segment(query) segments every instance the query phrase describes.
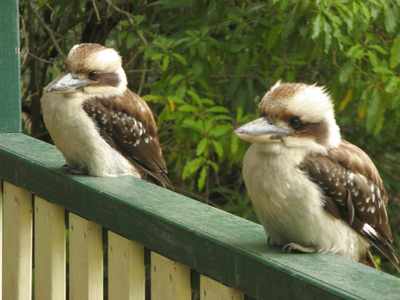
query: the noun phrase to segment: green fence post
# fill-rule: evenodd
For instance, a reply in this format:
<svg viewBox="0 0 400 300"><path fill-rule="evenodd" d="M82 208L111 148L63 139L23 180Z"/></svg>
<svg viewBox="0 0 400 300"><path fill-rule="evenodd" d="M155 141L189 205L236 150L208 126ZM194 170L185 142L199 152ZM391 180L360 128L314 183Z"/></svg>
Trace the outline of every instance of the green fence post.
<svg viewBox="0 0 400 300"><path fill-rule="evenodd" d="M18 0L1 0L0 3L0 133L17 132L21 132L21 125L20 84L20 76L19 59L20 55L19 50L19 30L18 7Z"/></svg>

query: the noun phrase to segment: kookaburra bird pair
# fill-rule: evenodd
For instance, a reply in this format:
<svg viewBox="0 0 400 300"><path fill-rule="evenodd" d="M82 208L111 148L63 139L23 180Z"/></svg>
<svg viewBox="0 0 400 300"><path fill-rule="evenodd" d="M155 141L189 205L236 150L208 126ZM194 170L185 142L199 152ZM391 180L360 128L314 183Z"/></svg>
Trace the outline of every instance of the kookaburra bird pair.
<svg viewBox="0 0 400 300"><path fill-rule="evenodd" d="M359 148L341 139L340 131L335 120L333 107L330 98L322 88L303 84L285 84L277 83L264 97L260 105L262 117L237 129L235 134L252 144L244 157L243 173L246 186L256 212L269 235L270 243L287 249L308 252L331 252L347 256L357 261L366 260L371 244L399 268L399 261L394 252L392 245L393 240L386 211L388 198L378 171L367 155ZM55 144L65 157L69 170L94 176L108 176L131 175L141 178L149 178L164 186L169 186L166 168L158 138L156 125L150 109L142 99L127 88L127 81L120 57L115 50L96 44L79 44L71 49L66 60L67 74L49 83L41 100L44 121Z"/></svg>
<svg viewBox="0 0 400 300"><path fill-rule="evenodd" d="M155 120L150 109L144 100L127 88L127 78L122 66L121 58L115 50L96 44L80 44L73 47L68 54L65 64L67 73L50 83L45 89L41 102L43 115L45 124L56 146L63 154L66 160L68 169L74 173L80 173L95 176L110 176L131 175L141 178L147 178L164 186L169 186L166 167L159 142Z"/></svg>
<svg viewBox="0 0 400 300"><path fill-rule="evenodd" d="M400 262L392 246L393 240L386 209L388 197L378 171L369 157L359 148L341 138L340 130L335 120L334 110L330 97L324 89L314 85L283 83L278 82L266 93L260 104L261 117L237 129L236 134L242 139L252 144L245 155L243 165L243 174L246 187L257 215L268 234L270 244L282 247L287 250L296 250L302 252L331 252L349 257L356 261L369 262L371 257L369 251L371 245L383 255L400 271Z"/></svg>

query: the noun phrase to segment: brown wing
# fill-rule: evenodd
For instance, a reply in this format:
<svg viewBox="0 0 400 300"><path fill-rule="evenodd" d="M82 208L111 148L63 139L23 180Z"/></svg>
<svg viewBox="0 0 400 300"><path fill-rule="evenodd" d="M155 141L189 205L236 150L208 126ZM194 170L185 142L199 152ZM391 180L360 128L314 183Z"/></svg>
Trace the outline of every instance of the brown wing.
<svg viewBox="0 0 400 300"><path fill-rule="evenodd" d="M382 181L376 168L367 155L359 148L349 143L344 141L336 148L329 151L328 155L309 155L299 167L319 186L325 197L325 209L334 216L345 221L355 230L367 239L373 246L385 256L399 269L400 263L396 255L392 245L393 239L386 210L386 205L388 201L388 197Z"/></svg>
<svg viewBox="0 0 400 300"><path fill-rule="evenodd" d="M94 98L87 101L83 104L83 108L86 112L94 121L101 135L107 142L110 145L131 161L138 169L142 171L142 175L150 176L163 186L168 187L172 187L168 179L166 165L162 153L158 138L157 129L152 113L145 101L131 91L127 90L122 96L107 98Z"/></svg>

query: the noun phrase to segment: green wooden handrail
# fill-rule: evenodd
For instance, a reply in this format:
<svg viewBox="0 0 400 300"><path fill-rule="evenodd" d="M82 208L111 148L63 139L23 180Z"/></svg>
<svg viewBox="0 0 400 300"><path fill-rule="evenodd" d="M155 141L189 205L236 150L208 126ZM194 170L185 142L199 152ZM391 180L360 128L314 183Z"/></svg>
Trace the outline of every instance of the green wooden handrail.
<svg viewBox="0 0 400 300"><path fill-rule="evenodd" d="M238 288L247 294L260 299L399 299L400 291L400 279L354 262L340 256L315 254L286 254L267 247L263 228L259 225L146 182L131 177L109 178L100 178L65 175L61 169L64 161L61 155L53 146L21 134L0 134L0 178L27 189L48 200L58 204L73 212L98 223L106 228L138 242L153 250L182 263L227 285Z"/></svg>
<svg viewBox="0 0 400 300"><path fill-rule="evenodd" d="M0 132L19 132L21 129L21 121L20 112L21 108L20 101L20 83L19 60L19 37L18 14L18 1L12 0L2 0L0 3L0 84Z"/></svg>

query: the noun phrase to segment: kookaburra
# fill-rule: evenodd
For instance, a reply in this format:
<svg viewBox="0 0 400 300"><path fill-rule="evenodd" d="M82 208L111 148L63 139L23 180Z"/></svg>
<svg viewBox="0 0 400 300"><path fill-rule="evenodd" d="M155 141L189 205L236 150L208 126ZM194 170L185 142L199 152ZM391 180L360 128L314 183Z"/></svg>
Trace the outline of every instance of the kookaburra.
<svg viewBox="0 0 400 300"><path fill-rule="evenodd" d="M74 173L81 173L94 176L111 177L123 175L131 175L141 178L147 178L165 186L169 185L166 167L159 142L156 124L152 113L145 101L127 88L127 78L123 69L120 55L113 49L97 44L77 44L71 49L65 61L66 73L53 81L45 87L43 96L41 100L42 110L45 124L56 146L63 154L66 160L68 169Z"/></svg>
<svg viewBox="0 0 400 300"><path fill-rule="evenodd" d="M302 252L331 252L349 257L356 261L370 262L370 246L374 247L383 255L400 271L400 264L392 245L393 240L386 209L388 196L379 173L370 158L358 147L342 139L339 128L335 120L334 110L330 97L324 88L318 86L299 83L282 83L278 82L266 93L260 104L261 117L235 130L238 137L252 144L245 154L243 165L243 175L245 184L256 213L269 236L269 242L286 250L296 250Z"/></svg>

